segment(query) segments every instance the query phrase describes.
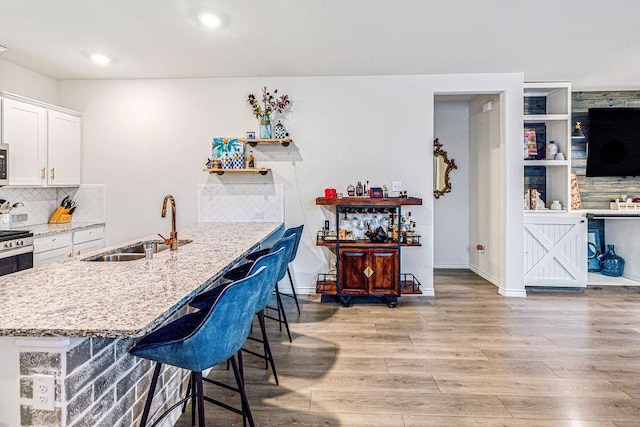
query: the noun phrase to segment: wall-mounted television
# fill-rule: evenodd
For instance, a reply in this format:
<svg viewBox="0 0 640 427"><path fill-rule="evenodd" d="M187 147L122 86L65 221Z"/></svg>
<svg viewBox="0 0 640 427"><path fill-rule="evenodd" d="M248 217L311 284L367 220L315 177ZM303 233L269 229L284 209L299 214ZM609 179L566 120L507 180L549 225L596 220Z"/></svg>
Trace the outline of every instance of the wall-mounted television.
<svg viewBox="0 0 640 427"><path fill-rule="evenodd" d="M640 176L640 108L593 108L588 110L588 136L586 177L603 177Z"/></svg>

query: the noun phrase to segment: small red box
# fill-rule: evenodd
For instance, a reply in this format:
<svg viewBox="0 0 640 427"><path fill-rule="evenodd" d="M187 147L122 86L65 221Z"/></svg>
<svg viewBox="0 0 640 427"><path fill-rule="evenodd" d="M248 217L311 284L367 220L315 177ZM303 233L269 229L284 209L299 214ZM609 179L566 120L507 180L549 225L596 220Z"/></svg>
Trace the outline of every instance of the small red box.
<svg viewBox="0 0 640 427"><path fill-rule="evenodd" d="M337 198L337 192L335 188L325 188L324 192L325 196L325 198L329 198L334 199L332 198Z"/></svg>
<svg viewBox="0 0 640 427"><path fill-rule="evenodd" d="M369 190L369 196L372 198L383 198L383 192L382 188L376 187L371 187Z"/></svg>

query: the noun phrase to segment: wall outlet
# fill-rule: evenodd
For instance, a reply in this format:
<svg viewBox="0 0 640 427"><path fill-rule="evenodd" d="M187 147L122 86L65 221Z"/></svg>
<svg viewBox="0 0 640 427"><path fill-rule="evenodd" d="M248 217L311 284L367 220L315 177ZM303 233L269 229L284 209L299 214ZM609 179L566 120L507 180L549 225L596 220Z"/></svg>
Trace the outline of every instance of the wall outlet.
<svg viewBox="0 0 640 427"><path fill-rule="evenodd" d="M22 213L24 214L17 214L11 215L11 223L20 222L28 221L28 214L26 213Z"/></svg>
<svg viewBox="0 0 640 427"><path fill-rule="evenodd" d="M253 218L256 219L264 219L264 217L265 213L262 211L256 211L255 213L254 211Z"/></svg>
<svg viewBox="0 0 640 427"><path fill-rule="evenodd" d="M392 184L392 191L402 191L402 181L393 181Z"/></svg>
<svg viewBox="0 0 640 427"><path fill-rule="evenodd" d="M33 409L51 411L55 410L55 375L33 374Z"/></svg>

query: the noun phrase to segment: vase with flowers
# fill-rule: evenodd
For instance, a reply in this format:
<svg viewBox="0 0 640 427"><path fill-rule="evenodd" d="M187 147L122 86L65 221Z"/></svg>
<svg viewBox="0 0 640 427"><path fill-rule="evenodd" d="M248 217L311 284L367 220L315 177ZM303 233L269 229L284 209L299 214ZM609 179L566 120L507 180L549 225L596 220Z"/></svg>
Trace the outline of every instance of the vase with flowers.
<svg viewBox="0 0 640 427"><path fill-rule="evenodd" d="M277 97L278 89L274 90L273 93L269 92L266 86L262 88L262 98L260 102L253 94L249 94L247 100L252 108L252 113L260 122L260 138L265 139L272 138L271 115L274 111L282 114L291 102L288 95L284 94Z"/></svg>

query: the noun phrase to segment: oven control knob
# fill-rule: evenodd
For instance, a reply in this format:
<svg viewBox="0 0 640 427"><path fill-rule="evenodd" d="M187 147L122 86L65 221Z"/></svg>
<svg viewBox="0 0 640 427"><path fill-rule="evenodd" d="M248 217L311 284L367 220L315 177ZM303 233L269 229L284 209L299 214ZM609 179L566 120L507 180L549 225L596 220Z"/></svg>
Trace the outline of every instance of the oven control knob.
<svg viewBox="0 0 640 427"><path fill-rule="evenodd" d="M24 245L24 241L22 240L18 240L20 241L16 241L16 245L18 246L22 246Z"/></svg>
<svg viewBox="0 0 640 427"><path fill-rule="evenodd" d="M12 242L8 242L3 245L7 248L9 248L13 247L13 246Z"/></svg>

